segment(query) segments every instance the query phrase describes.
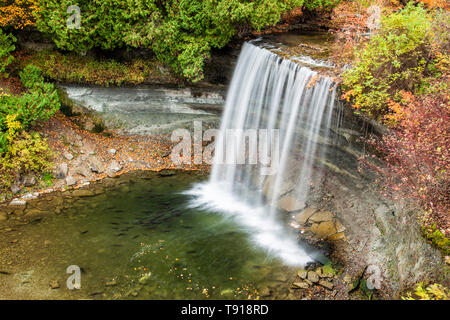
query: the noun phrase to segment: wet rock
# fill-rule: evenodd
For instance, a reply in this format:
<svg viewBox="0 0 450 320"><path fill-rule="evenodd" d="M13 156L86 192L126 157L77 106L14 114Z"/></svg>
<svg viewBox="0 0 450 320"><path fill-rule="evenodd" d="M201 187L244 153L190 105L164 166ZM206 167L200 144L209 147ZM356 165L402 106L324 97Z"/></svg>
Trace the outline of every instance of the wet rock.
<svg viewBox="0 0 450 320"><path fill-rule="evenodd" d="M90 197L96 195L94 194L96 193L91 190L82 188L81 189L77 189L72 192L72 196L77 197Z"/></svg>
<svg viewBox="0 0 450 320"><path fill-rule="evenodd" d="M25 211L25 215L28 216L38 215L42 213L43 212L39 209L35 208L30 208L32 209L28 209Z"/></svg>
<svg viewBox="0 0 450 320"><path fill-rule="evenodd" d="M145 284L150 280L151 276L152 273L150 272L141 277L138 281L140 284Z"/></svg>
<svg viewBox="0 0 450 320"><path fill-rule="evenodd" d="M8 204L11 206L26 206L27 202L28 201L18 199L14 199Z"/></svg>
<svg viewBox="0 0 450 320"><path fill-rule="evenodd" d="M54 280L49 283L51 284L49 284L51 289L56 289L60 288L60 285L58 281Z"/></svg>
<svg viewBox="0 0 450 320"><path fill-rule="evenodd" d="M268 199L272 199L273 195L273 190L275 183L276 176L271 176L270 177L266 179L263 189L263 193ZM288 192L292 191L295 187L296 186L294 182L289 180L286 180L281 183L279 191L279 195L285 194Z"/></svg>
<svg viewBox="0 0 450 320"><path fill-rule="evenodd" d="M126 295L127 296L137 297L139 293L138 292L134 290L131 290L127 292Z"/></svg>
<svg viewBox="0 0 450 320"><path fill-rule="evenodd" d="M306 205L302 202L298 201L292 196L289 195L282 198L282 199L278 201L278 207L286 211L290 212L294 211L298 211L304 208L305 206Z"/></svg>
<svg viewBox="0 0 450 320"><path fill-rule="evenodd" d="M346 239L344 232L341 232L334 234L330 236L329 235L327 239L331 241L343 240Z"/></svg>
<svg viewBox="0 0 450 320"><path fill-rule="evenodd" d="M318 210L314 208L307 208L295 216L295 221L300 224L303 225L307 222L310 217Z"/></svg>
<svg viewBox="0 0 450 320"><path fill-rule="evenodd" d="M333 219L334 215L332 212L328 211L319 211L315 213L309 218L309 221L317 223L322 222L329 221Z"/></svg>
<svg viewBox="0 0 450 320"><path fill-rule="evenodd" d="M64 152L63 155L67 160L71 161L74 157L70 152Z"/></svg>
<svg viewBox="0 0 450 320"><path fill-rule="evenodd" d="M122 165L121 165L115 160L113 160L109 165L107 168L106 172L109 177L113 177L115 174L121 170L122 170Z"/></svg>
<svg viewBox="0 0 450 320"><path fill-rule="evenodd" d="M323 276L322 267L321 269L320 267L315 270L315 271L319 277L322 277Z"/></svg>
<svg viewBox="0 0 450 320"><path fill-rule="evenodd" d="M299 270L297 274L300 278L304 280L305 279L307 278L307 271L303 270Z"/></svg>
<svg viewBox="0 0 450 320"><path fill-rule="evenodd" d="M109 287L116 286L117 284L116 280L112 279L114 280L112 280L105 282L105 286Z"/></svg>
<svg viewBox="0 0 450 320"><path fill-rule="evenodd" d="M322 279L319 281L319 285L320 285L328 289L328 290L332 290L334 286L332 282Z"/></svg>
<svg viewBox="0 0 450 320"><path fill-rule="evenodd" d="M340 233L345 231L346 229L340 221L336 220L336 224L335 222L337 232Z"/></svg>
<svg viewBox="0 0 450 320"><path fill-rule="evenodd" d="M313 283L315 283L319 282L319 276L316 272L312 271L309 271L307 277L307 279Z"/></svg>
<svg viewBox="0 0 450 320"><path fill-rule="evenodd" d="M267 297L271 295L272 294L272 290L268 287L263 287L259 292L260 296L265 297Z"/></svg>
<svg viewBox="0 0 450 320"><path fill-rule="evenodd" d="M76 184L77 182L77 180L72 176L67 176L65 182L66 180L66 185L68 186L72 186Z"/></svg>
<svg viewBox="0 0 450 320"><path fill-rule="evenodd" d="M301 281L303 282L294 282L293 285L294 288L304 289L308 289L309 285L307 282Z"/></svg>
<svg viewBox="0 0 450 320"><path fill-rule="evenodd" d="M272 280L283 282L286 282L288 279L288 277L286 273L281 272L277 272L272 275Z"/></svg>
<svg viewBox="0 0 450 320"><path fill-rule="evenodd" d="M5 212L0 212L0 221L6 221L8 218L8 214Z"/></svg>
<svg viewBox="0 0 450 320"><path fill-rule="evenodd" d="M62 163L58 165L54 172L56 178L58 179L62 179L66 178L68 171L68 167L67 163Z"/></svg>
<svg viewBox="0 0 450 320"><path fill-rule="evenodd" d="M325 221L327 222L322 222L319 224L313 224L310 229L310 230L321 238L326 239L327 237L336 233L336 229L333 221Z"/></svg>

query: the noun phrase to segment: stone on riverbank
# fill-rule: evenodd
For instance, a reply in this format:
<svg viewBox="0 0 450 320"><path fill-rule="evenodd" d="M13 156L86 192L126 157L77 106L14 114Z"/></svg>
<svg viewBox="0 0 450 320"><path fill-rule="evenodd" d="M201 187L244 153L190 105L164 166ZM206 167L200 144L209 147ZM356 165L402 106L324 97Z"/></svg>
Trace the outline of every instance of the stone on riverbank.
<svg viewBox="0 0 450 320"><path fill-rule="evenodd" d="M309 271L307 277L307 279L313 283L315 283L319 282L319 276L316 272L312 271Z"/></svg>
<svg viewBox="0 0 450 320"><path fill-rule="evenodd" d="M27 202L28 201L17 199L13 199L9 204L9 206L26 206Z"/></svg>
<svg viewBox="0 0 450 320"><path fill-rule="evenodd" d="M294 288L304 289L308 289L309 288L309 284L305 282L294 282L293 285Z"/></svg>
<svg viewBox="0 0 450 320"><path fill-rule="evenodd" d="M62 163L58 165L54 172L55 176L55 178L60 179L65 179L68 173L68 167L67 163Z"/></svg>

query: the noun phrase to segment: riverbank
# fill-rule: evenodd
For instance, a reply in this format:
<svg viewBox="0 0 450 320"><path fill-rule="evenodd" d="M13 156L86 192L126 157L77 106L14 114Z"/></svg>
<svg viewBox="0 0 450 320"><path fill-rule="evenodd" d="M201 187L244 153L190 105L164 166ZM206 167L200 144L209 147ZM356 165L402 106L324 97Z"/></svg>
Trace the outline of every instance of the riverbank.
<svg viewBox="0 0 450 320"><path fill-rule="evenodd" d="M208 166L204 165L182 166L174 166L170 159L170 154L173 144L168 135L136 136L118 135L114 133L93 133L81 129L71 120L60 112L43 125L35 128L46 140L53 154L53 178L45 183L42 181L38 181L37 177L27 177L28 181L24 181L26 177L13 186L10 194L4 196L1 207L25 207L27 199L34 198L47 193L61 191L70 188L79 188L93 181L97 181L108 177L112 177L136 170L144 170L157 171L174 169L191 170L208 170ZM9 216L2 215L4 220Z"/></svg>

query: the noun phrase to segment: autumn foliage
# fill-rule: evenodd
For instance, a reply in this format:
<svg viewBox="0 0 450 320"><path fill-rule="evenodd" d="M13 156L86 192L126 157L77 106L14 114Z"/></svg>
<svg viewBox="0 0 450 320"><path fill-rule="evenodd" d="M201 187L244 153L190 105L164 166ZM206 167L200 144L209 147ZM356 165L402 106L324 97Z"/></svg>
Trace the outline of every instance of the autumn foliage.
<svg viewBox="0 0 450 320"><path fill-rule="evenodd" d="M373 169L378 173L379 181L387 194L399 198L415 199L425 210L431 212L431 216L441 230L448 234L450 225L448 213L450 209L450 114L449 93L447 89L438 94L432 94L416 97L408 92L402 92L403 104L395 103L391 105L395 110L397 124L392 133L379 139L372 137L367 142L384 155L385 164L377 165L368 158L363 159L363 164Z"/></svg>
<svg viewBox="0 0 450 320"><path fill-rule="evenodd" d="M26 27L35 25L35 20L33 15L38 9L38 0L0 0L0 27L12 27L16 29L22 29Z"/></svg>

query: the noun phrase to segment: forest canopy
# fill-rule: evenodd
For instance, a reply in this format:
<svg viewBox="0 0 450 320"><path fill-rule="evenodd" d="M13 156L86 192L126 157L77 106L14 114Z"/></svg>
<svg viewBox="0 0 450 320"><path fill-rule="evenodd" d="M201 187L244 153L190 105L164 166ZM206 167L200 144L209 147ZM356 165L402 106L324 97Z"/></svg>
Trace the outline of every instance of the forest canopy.
<svg viewBox="0 0 450 320"><path fill-rule="evenodd" d="M205 63L210 57L211 49L224 47L241 28L249 28L259 30L264 27L275 25L280 19L282 14L296 7L314 8L332 6L337 0L282 0L278 1L268 0L167 0L78 0L81 16L81 24L79 29L68 29L65 23L70 15L67 11L68 7L74 3L70 0L38 0L40 9L36 14L38 29L50 35L53 40L60 49L71 51L82 52L94 48L110 50L123 47L146 48L151 49L160 61L165 62L188 80L197 81L204 77L203 70Z"/></svg>

